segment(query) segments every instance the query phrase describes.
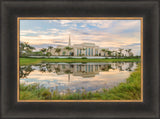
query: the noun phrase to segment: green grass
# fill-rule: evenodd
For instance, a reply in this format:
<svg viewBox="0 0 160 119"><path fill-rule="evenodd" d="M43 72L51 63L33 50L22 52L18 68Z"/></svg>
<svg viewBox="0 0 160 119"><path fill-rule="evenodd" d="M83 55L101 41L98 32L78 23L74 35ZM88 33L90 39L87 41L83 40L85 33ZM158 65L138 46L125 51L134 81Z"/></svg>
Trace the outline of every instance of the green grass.
<svg viewBox="0 0 160 119"><path fill-rule="evenodd" d="M132 73L131 74L129 78L127 78L127 82L125 83L120 83L120 85L109 90L105 89L102 90L104 91L98 92L87 92L84 90L80 92L73 93L68 89L67 93L62 95L61 96L57 90L52 91L54 92L52 94L49 90L49 89L42 87L41 87L37 84L30 85L26 86L25 84L20 84L20 100L140 100L141 96L141 70L140 64L139 64L136 70Z"/></svg>
<svg viewBox="0 0 160 119"><path fill-rule="evenodd" d="M20 65L27 65L40 63L45 62L67 62L65 63L80 62L84 63L87 62L136 62L141 60L139 59L75 59L69 58L71 59L67 58L69 59L61 59L53 58L55 59L51 58L20 58Z"/></svg>
<svg viewBox="0 0 160 119"><path fill-rule="evenodd" d="M45 88L41 86L38 85L40 84L35 84L26 86L25 84L20 84L20 100L32 100L45 99L49 99L51 94L52 93L48 90L50 89Z"/></svg>

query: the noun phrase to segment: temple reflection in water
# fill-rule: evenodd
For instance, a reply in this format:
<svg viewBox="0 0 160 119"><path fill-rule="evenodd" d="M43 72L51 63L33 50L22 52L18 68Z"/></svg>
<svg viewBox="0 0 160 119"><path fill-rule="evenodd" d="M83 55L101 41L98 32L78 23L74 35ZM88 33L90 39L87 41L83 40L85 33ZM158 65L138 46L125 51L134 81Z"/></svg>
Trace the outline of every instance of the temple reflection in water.
<svg viewBox="0 0 160 119"><path fill-rule="evenodd" d="M120 63L47 63L39 64L32 66L34 65L25 66L21 66L20 74L20 78L26 77L31 72L35 70L35 69L40 71L43 72L53 72L57 74L57 75L72 74L74 76L80 76L84 78L95 77L95 75L99 74L99 72L107 71L111 70L126 71L131 71L135 68L136 64L136 62L130 62L128 63L122 62Z"/></svg>
<svg viewBox="0 0 160 119"><path fill-rule="evenodd" d="M114 87L115 86L119 85L119 83L127 81L125 80L130 76L130 71L132 71L136 68L137 64L136 62L117 62L115 63L45 63L33 65L23 66L20 67L20 83L24 83L27 85L35 83L37 83L44 86L48 88L52 91L57 90L64 93L68 90L77 91L83 89L87 91L95 91L100 90L103 88L109 89Z"/></svg>

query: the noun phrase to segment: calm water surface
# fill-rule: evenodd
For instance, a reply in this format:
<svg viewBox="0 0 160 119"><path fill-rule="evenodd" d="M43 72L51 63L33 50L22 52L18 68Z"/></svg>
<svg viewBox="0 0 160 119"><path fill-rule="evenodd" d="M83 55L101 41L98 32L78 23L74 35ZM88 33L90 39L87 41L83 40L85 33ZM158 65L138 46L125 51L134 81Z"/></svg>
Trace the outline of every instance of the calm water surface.
<svg viewBox="0 0 160 119"><path fill-rule="evenodd" d="M92 91L92 92L96 91L100 91L104 88L108 89L116 86L120 83L122 82L126 82L126 80L129 76L131 72L135 70L137 63L135 62L121 62L119 63L44 63L35 65L21 66L20 69L20 83L24 83L27 85L36 83L40 84L40 85L50 89L50 91L58 90L62 94L66 92L67 90L71 90L72 92L76 92L80 90Z"/></svg>

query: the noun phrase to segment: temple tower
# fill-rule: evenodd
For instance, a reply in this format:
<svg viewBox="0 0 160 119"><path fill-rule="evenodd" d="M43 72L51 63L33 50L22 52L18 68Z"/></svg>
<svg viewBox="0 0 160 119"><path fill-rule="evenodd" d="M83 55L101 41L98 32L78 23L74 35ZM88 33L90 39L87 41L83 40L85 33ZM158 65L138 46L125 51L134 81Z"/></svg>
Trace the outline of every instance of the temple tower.
<svg viewBox="0 0 160 119"><path fill-rule="evenodd" d="M68 46L71 46L71 42L70 35L69 36L69 41Z"/></svg>

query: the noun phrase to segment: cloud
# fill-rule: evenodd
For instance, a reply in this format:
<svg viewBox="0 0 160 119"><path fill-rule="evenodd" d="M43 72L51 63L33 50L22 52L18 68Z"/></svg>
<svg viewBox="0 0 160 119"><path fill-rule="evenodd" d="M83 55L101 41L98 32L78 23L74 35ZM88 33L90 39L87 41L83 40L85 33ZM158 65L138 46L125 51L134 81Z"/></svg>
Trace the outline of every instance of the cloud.
<svg viewBox="0 0 160 119"><path fill-rule="evenodd" d="M119 32L120 32L128 30L133 30L137 29L135 30L140 31L140 20L129 20L125 21L124 20L120 21L116 21L116 22L110 29L109 28L110 32L116 32L114 33Z"/></svg>
<svg viewBox="0 0 160 119"><path fill-rule="evenodd" d="M52 25L49 25L45 27L45 24L43 25L44 27L41 27L41 31L34 30L31 25L30 29L21 30L20 33L20 41L24 42L28 42L29 44L33 45L38 48L41 46L52 45L52 46L63 45L67 45L68 43L69 33L71 36L71 41L72 45L75 44L84 43L82 42L94 43L99 46L105 48L110 48L114 49L121 48L132 48L134 52L136 54L140 52L140 21L138 20L48 20L48 24L53 23ZM30 35L33 34L35 35Z"/></svg>
<svg viewBox="0 0 160 119"><path fill-rule="evenodd" d="M53 23L56 22L61 24L65 24L70 23L73 21L71 20L49 20L49 23Z"/></svg>
<svg viewBox="0 0 160 119"><path fill-rule="evenodd" d="M20 36L32 34L36 35L34 34L47 34L49 32L45 31L41 31L29 30L20 30Z"/></svg>
<svg viewBox="0 0 160 119"><path fill-rule="evenodd" d="M110 88L111 88L118 85L119 83L127 81L126 80L126 78L128 78L130 74L130 72L126 71L120 71L119 68L117 68L114 70L110 70L107 72L101 72L101 71L96 73L92 78L92 81L91 78L83 78L82 76L78 76L73 74L70 74L70 78L70 82L68 82L68 76L69 74L57 75L54 71L54 69L52 73L47 72L43 73L39 71L39 66L34 66L35 70L36 68L37 70L32 71L28 77L20 80L22 84L23 83L26 82L26 84L35 83L35 82L43 84L49 84L46 86L53 87L58 87L58 89L66 90L66 89L70 88L71 90L78 89L82 89L82 87L86 89L87 90L89 89L96 90L103 87ZM122 65L122 68L125 69L129 67L130 63L125 63L125 65ZM132 69L133 71L136 67L136 64L134 62ZM52 67L50 68L54 67L55 64L54 64L50 66ZM118 79L116 78L119 77Z"/></svg>
<svg viewBox="0 0 160 119"><path fill-rule="evenodd" d="M20 41L25 42L27 42L32 45L49 44L53 44L57 42L55 41L64 40L64 36L60 36L50 35L39 35L37 36L22 36L20 37Z"/></svg>
<svg viewBox="0 0 160 119"><path fill-rule="evenodd" d="M86 24L84 24L79 27L86 27Z"/></svg>
<svg viewBox="0 0 160 119"><path fill-rule="evenodd" d="M32 30L21 30L20 32L20 36L21 35L34 34L38 33L37 32Z"/></svg>
<svg viewBox="0 0 160 119"><path fill-rule="evenodd" d="M112 22L114 21L110 20L106 20L104 21L100 20L96 20L92 21L93 20L89 20L86 22L93 26L96 26L100 28L107 28L112 25Z"/></svg>
<svg viewBox="0 0 160 119"><path fill-rule="evenodd" d="M48 33L56 33L60 31L57 29L48 29Z"/></svg>
<svg viewBox="0 0 160 119"><path fill-rule="evenodd" d="M86 27L87 25L94 26L101 28L106 28L110 26L112 22L112 20L102 20L104 21L100 20L49 20L49 23L58 23L64 26L69 26L69 25L73 26L77 26L77 24L83 24L79 27Z"/></svg>

